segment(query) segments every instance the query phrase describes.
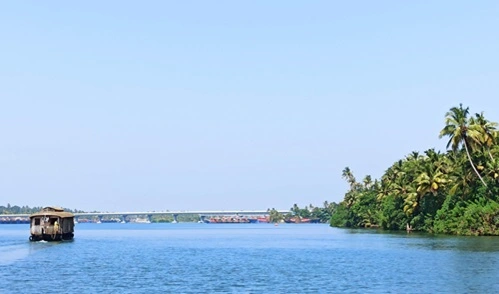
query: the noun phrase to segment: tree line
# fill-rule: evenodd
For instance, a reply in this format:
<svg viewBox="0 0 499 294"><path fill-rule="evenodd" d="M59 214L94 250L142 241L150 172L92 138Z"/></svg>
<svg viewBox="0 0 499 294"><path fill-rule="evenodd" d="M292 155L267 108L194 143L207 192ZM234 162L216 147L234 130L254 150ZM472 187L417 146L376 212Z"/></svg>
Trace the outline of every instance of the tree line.
<svg viewBox="0 0 499 294"><path fill-rule="evenodd" d="M291 219L298 220L298 222L303 219L310 219L320 223L329 223L338 205L333 202L324 201L323 206L316 206L309 204L308 206L300 207L296 203L290 208L290 212L283 215L273 208L272 209L268 209L269 213L269 221L274 223L278 223L284 221L288 221Z"/></svg>
<svg viewBox="0 0 499 294"><path fill-rule="evenodd" d="M372 180L371 176L365 176L361 182L357 181L352 171L346 166L341 175L349 184L349 189L338 206L330 221L331 226L356 228L363 227L379 227L390 230L409 230L462 235L499 235L499 134L497 130L498 124L485 118L483 112L470 115L469 108L461 105L451 108L445 115L445 124L439 135L440 138L448 138L447 151L443 153L434 149L429 149L421 153L415 151L392 164L379 179Z"/></svg>
<svg viewBox="0 0 499 294"><path fill-rule="evenodd" d="M44 208L42 207L35 207L12 205L9 203L5 206L0 206L0 214L30 214L35 213L40 211ZM62 208L66 211L76 213L85 212L80 210L75 209Z"/></svg>

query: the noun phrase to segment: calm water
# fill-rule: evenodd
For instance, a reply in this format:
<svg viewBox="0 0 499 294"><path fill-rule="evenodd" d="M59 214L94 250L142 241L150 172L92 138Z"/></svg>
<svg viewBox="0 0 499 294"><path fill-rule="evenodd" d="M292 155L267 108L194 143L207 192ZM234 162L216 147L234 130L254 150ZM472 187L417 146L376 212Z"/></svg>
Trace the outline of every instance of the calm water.
<svg viewBox="0 0 499 294"><path fill-rule="evenodd" d="M499 237L456 237L381 233L369 230L344 230L331 228L326 225L303 224L299 225L285 224L275 226L268 224L77 224L74 242L58 243L28 243L29 225L0 225L0 293L32 293L36 291L69 293L280 293L499 293Z"/></svg>

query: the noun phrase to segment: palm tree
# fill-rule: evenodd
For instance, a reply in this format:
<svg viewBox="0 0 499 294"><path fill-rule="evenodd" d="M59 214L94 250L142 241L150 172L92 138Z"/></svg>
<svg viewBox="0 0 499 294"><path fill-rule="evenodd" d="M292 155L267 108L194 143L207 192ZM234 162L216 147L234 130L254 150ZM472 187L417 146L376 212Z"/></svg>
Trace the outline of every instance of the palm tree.
<svg viewBox="0 0 499 294"><path fill-rule="evenodd" d="M377 199L381 200L388 195L392 195L392 197L404 199L404 211L409 218L414 212L418 204L417 190L416 189L415 183L412 179L414 178L413 171L413 166L415 166L417 161L414 158L409 161L400 161L389 169L395 171L394 175L390 178L387 177L382 183L382 187L378 192Z"/></svg>
<svg viewBox="0 0 499 294"><path fill-rule="evenodd" d="M450 138L448 142L447 147L448 149L450 145L455 153L462 144L466 151L467 156L472 168L483 184L483 185L487 187L487 185L477 170L471 158L469 150L469 145L472 147L476 147L480 142L480 133L475 124L471 125L468 118L469 112L469 108L463 108L461 103L459 108L453 107L446 114L445 126L441 131L439 137L448 136Z"/></svg>
<svg viewBox="0 0 499 294"><path fill-rule="evenodd" d="M352 190L356 185L356 180L354 176L349 167L345 167L343 171L342 172L342 178L344 178L349 183Z"/></svg>
<svg viewBox="0 0 499 294"><path fill-rule="evenodd" d="M376 186L377 196L377 201L381 201L386 197L390 195L391 191L391 183L388 182L388 180L382 180L380 184Z"/></svg>
<svg viewBox="0 0 499 294"><path fill-rule="evenodd" d="M412 152L405 158L409 161L413 160L416 161L420 159L421 157L419 153L420 152L414 151Z"/></svg>
<svg viewBox="0 0 499 294"><path fill-rule="evenodd" d="M499 125L497 123L489 121L484 117L483 112L475 114L475 118L471 117L470 124L477 126L477 127L480 132L480 141L481 145L485 147L491 160L495 160L494 159L490 150L490 149L495 143L497 135L497 131L496 127Z"/></svg>
<svg viewBox="0 0 499 294"><path fill-rule="evenodd" d="M392 184L390 194L394 195L403 199L404 203L403 209L407 216L411 216L419 204L418 197L417 189L414 181L409 180L409 176L401 176L397 181Z"/></svg>
<svg viewBox="0 0 499 294"><path fill-rule="evenodd" d="M386 170L381 178L382 182L386 182L390 184L396 180L397 178L405 175L405 171L403 169L403 160L399 160Z"/></svg>
<svg viewBox="0 0 499 294"><path fill-rule="evenodd" d="M473 173L467 168L466 164L467 160L466 156L462 153L456 153L452 151L448 151L445 157L449 165L446 171L452 184L449 190L449 194L453 196L454 195L458 194L464 197L471 194L471 183L473 179Z"/></svg>
<svg viewBox="0 0 499 294"><path fill-rule="evenodd" d="M488 175L494 179L495 181L499 180L499 159L496 159L490 162L487 162Z"/></svg>
<svg viewBox="0 0 499 294"><path fill-rule="evenodd" d="M447 176L439 170L432 164L427 164L425 167L425 171L418 176L417 181L418 186L417 191L421 197L430 192L435 196L437 195L439 189L441 189L448 181Z"/></svg>
<svg viewBox="0 0 499 294"><path fill-rule="evenodd" d="M345 194L344 201L347 208L351 208L352 206L358 202L359 198L359 193L356 191L350 190Z"/></svg>
<svg viewBox="0 0 499 294"><path fill-rule="evenodd" d="M450 168L451 164L448 158L441 153L440 152L440 151L436 152L433 148L425 151L426 157L427 155L426 161L431 164L435 165L436 169L444 173L448 173Z"/></svg>
<svg viewBox="0 0 499 294"><path fill-rule="evenodd" d="M364 179L363 180L364 188L369 189L373 186L373 184L372 179L370 175L366 175Z"/></svg>
<svg viewBox="0 0 499 294"><path fill-rule="evenodd" d="M418 195L416 191L410 191L412 192L408 193L404 199L404 205L403 210L406 214L407 216L411 217L416 209L418 207L419 203Z"/></svg>

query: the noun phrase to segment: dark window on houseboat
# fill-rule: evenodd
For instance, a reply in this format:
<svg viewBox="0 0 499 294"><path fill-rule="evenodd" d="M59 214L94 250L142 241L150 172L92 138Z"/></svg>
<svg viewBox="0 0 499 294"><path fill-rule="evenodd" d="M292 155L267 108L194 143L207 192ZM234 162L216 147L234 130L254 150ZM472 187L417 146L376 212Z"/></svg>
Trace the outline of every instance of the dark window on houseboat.
<svg viewBox="0 0 499 294"><path fill-rule="evenodd" d="M36 226L40 225L40 218L35 218L34 221L34 225Z"/></svg>
<svg viewBox="0 0 499 294"><path fill-rule="evenodd" d="M56 220L57 222L57 218L50 218L50 225L54 225L55 223Z"/></svg>

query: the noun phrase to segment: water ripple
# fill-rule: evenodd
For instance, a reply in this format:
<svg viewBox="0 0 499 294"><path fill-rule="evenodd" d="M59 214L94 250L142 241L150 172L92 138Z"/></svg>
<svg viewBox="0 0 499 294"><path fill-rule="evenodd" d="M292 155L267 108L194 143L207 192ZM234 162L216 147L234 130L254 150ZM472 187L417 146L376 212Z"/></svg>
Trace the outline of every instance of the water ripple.
<svg viewBox="0 0 499 294"><path fill-rule="evenodd" d="M427 235L385 234L374 231L357 231L333 229L323 225L283 225L278 227L260 224L249 225L157 224L145 225L102 224L78 226L75 241L68 243L27 243L25 228L2 235L0 230L0 259L0 289L8 289L4 293L23 293L45 288L55 292L106 293L344 293L488 293L499 292L496 279L499 274L499 244L497 238L436 237Z"/></svg>

